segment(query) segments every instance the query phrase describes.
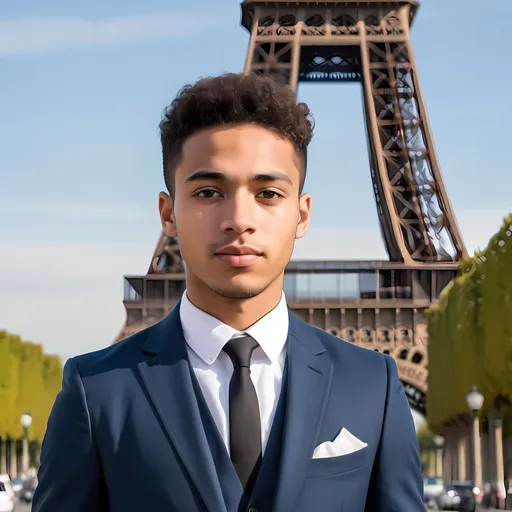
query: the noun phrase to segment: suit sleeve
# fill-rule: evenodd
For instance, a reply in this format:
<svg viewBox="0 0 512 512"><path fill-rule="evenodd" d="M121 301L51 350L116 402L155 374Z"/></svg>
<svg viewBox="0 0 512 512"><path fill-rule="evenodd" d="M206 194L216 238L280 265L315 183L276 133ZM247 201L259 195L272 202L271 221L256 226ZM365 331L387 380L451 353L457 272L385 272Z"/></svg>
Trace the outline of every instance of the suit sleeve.
<svg viewBox="0 0 512 512"><path fill-rule="evenodd" d="M38 484L35 491L32 504L32 512L98 512L102 510L102 489L103 485L99 460L95 444L92 436L90 419L87 407L85 392L76 362L70 358L64 366L62 388L57 396L49 417L46 431L42 445L40 466L38 472Z"/></svg>
<svg viewBox="0 0 512 512"><path fill-rule="evenodd" d="M387 384L386 404L380 442L373 469L365 512L425 512L426 508L423 501L423 482L417 437L413 419L403 385L399 380L395 361L386 354Z"/></svg>

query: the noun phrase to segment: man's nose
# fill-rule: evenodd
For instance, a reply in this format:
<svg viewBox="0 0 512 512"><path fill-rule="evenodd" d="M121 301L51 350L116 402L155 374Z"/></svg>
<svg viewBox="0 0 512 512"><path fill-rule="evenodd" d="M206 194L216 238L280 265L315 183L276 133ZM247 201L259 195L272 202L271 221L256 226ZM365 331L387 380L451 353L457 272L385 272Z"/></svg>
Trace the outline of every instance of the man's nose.
<svg viewBox="0 0 512 512"><path fill-rule="evenodd" d="M255 225L256 205L253 198L246 194L239 194L225 202L225 208L223 208L223 217L221 223L221 230L226 233L230 232L234 232L238 234L255 231L256 226Z"/></svg>

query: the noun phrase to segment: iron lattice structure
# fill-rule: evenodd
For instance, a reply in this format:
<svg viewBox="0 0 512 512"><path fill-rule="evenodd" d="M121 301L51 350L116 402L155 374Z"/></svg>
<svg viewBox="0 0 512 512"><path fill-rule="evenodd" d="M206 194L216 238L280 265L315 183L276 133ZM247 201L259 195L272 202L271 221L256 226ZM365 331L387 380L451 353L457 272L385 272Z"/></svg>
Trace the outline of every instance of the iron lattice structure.
<svg viewBox="0 0 512 512"><path fill-rule="evenodd" d="M242 25L251 33L244 73L256 72L274 76L297 90L299 82L360 82L363 88L364 106L369 145L370 168L380 225L390 260L408 264L459 261L466 253L445 189L437 160L410 39L410 27L418 5L411 0L394 2L375 0L367 2L353 0L313 2L301 0L292 2L279 0L264 2L260 0L245 0L242 5Z"/></svg>

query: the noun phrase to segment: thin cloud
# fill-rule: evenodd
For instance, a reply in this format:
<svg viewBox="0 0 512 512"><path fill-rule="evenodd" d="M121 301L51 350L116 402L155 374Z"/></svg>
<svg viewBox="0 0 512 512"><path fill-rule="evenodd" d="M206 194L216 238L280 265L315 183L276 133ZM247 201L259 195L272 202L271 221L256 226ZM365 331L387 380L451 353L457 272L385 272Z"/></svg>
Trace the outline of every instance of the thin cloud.
<svg viewBox="0 0 512 512"><path fill-rule="evenodd" d="M26 202L7 202L0 204L0 218L15 217L27 217L50 218L62 220L62 218L97 219L104 221L114 221L119 220L124 221L156 218L156 205L153 213L144 208L131 205L71 203L57 202L40 203Z"/></svg>
<svg viewBox="0 0 512 512"><path fill-rule="evenodd" d="M97 20L70 18L47 18L19 19L0 21L0 55L26 54L41 53L64 50L71 48L104 45L123 44L165 37L184 37L203 33L210 28L217 27L223 18L211 13L200 15L196 13L186 13L180 12L138 17L128 17Z"/></svg>

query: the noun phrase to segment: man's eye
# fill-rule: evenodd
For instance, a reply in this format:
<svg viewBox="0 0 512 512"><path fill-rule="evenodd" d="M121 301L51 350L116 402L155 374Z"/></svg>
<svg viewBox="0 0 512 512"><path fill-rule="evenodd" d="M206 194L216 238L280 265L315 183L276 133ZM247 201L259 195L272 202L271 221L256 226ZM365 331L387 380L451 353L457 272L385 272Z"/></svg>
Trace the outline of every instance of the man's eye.
<svg viewBox="0 0 512 512"><path fill-rule="evenodd" d="M196 195L199 197L208 198L212 198L217 196L214 195L220 195L219 192L216 191L211 189L200 190Z"/></svg>
<svg viewBox="0 0 512 512"><path fill-rule="evenodd" d="M263 191L259 194L262 198L267 199L276 199L274 198L282 197L281 195L274 191L268 190L264 191Z"/></svg>

